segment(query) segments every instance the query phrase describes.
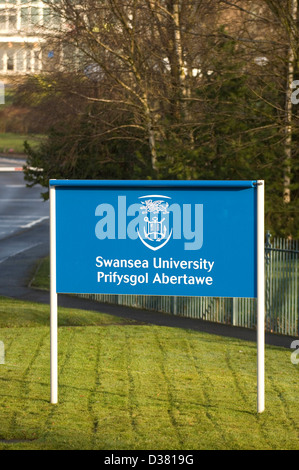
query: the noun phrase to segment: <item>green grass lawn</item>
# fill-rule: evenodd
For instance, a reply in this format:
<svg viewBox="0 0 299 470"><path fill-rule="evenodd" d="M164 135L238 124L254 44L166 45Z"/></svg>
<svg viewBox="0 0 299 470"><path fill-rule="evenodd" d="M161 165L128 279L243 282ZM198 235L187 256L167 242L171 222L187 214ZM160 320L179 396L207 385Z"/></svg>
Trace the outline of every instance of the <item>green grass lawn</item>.
<svg viewBox="0 0 299 470"><path fill-rule="evenodd" d="M10 133L0 133L0 152L5 153L20 154L24 154L24 141L27 141L33 148L37 147L40 143L43 136L39 135L25 135Z"/></svg>
<svg viewBox="0 0 299 470"><path fill-rule="evenodd" d="M30 282L31 287L37 288L38 289L49 290L50 288L50 259L49 257L45 257L40 260L36 265L33 271L32 278Z"/></svg>
<svg viewBox="0 0 299 470"><path fill-rule="evenodd" d="M107 450L158 449L162 450L225 449L299 449L299 421L298 390L299 367L290 362L291 350L266 346L266 411L258 416L256 412L256 344L187 330L138 324L104 314L59 308L59 405L50 405L50 369L49 306L0 298L0 340L5 344L5 363L0 365L0 449L103 449Z"/></svg>

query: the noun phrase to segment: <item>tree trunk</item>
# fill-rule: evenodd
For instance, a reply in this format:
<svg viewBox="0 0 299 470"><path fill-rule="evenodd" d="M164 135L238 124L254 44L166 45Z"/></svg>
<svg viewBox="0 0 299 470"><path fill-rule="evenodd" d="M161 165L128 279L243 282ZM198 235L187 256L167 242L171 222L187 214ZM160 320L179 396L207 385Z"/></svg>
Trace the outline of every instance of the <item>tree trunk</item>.
<svg viewBox="0 0 299 470"><path fill-rule="evenodd" d="M288 53L286 93L285 114L285 154L284 179L283 183L284 187L284 192L283 197L285 203L290 203L291 199L291 191L290 187L292 166L291 162L292 158L292 103L291 99L292 89L292 83L294 79L294 66L296 58L296 47L297 39L295 31L296 30L298 10L298 4L297 0L291 0L291 12L290 41Z"/></svg>
<svg viewBox="0 0 299 470"><path fill-rule="evenodd" d="M157 171L157 159L156 140L153 120L151 111L148 103L148 99L146 94L144 94L143 101L145 112L147 128L149 145L151 157L151 164L152 168L156 173Z"/></svg>

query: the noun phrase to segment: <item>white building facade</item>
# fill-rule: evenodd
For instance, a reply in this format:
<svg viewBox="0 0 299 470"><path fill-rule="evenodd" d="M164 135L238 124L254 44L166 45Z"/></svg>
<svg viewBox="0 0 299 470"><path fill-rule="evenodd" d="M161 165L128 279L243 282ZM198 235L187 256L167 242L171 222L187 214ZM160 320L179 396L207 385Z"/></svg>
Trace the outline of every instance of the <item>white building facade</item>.
<svg viewBox="0 0 299 470"><path fill-rule="evenodd" d="M45 31L54 30L59 28L59 18L55 18L45 3L39 0L0 0L0 75L18 75L38 73L47 67L53 57L54 53L51 49L51 41L45 41Z"/></svg>

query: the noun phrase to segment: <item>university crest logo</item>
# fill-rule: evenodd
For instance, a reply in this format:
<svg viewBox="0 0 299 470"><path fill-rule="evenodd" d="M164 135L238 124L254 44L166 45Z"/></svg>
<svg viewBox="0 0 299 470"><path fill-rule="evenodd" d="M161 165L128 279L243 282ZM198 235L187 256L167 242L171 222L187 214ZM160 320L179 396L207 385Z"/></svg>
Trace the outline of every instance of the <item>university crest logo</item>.
<svg viewBox="0 0 299 470"><path fill-rule="evenodd" d="M158 194L152 194L138 197L139 202L128 204L127 196L123 195L119 195L113 204L109 202L103 202L96 207L95 212L97 219L95 227L95 236L100 240L137 240L150 250L157 251L166 245L170 240L181 241L186 251L191 250L193 251L201 249L203 242L203 204L186 202L182 203L178 202L172 202L172 198L166 195L162 196Z"/></svg>
<svg viewBox="0 0 299 470"><path fill-rule="evenodd" d="M138 198L142 199L140 208L141 214L145 216L139 225L137 232L140 239L145 246L154 251L156 251L166 245L171 237L172 233L172 228L169 227L169 203L163 199L170 199L169 197L157 195L149 195Z"/></svg>

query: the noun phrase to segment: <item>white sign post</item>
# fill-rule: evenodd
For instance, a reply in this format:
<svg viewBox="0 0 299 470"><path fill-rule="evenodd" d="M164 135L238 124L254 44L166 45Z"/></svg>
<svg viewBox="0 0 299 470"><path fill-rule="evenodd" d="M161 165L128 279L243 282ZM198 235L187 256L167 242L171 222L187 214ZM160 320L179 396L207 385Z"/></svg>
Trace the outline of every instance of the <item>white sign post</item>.
<svg viewBox="0 0 299 470"><path fill-rule="evenodd" d="M54 404L58 403L58 297L56 289L56 197L55 188L53 185L50 189L50 349L51 347L50 354L51 358L50 363L51 397L51 403Z"/></svg>
<svg viewBox="0 0 299 470"><path fill-rule="evenodd" d="M257 412L262 413L265 408L265 384L264 386L265 378L264 364L265 360L264 358L265 350L265 287L264 254L264 181L259 180L257 183Z"/></svg>

